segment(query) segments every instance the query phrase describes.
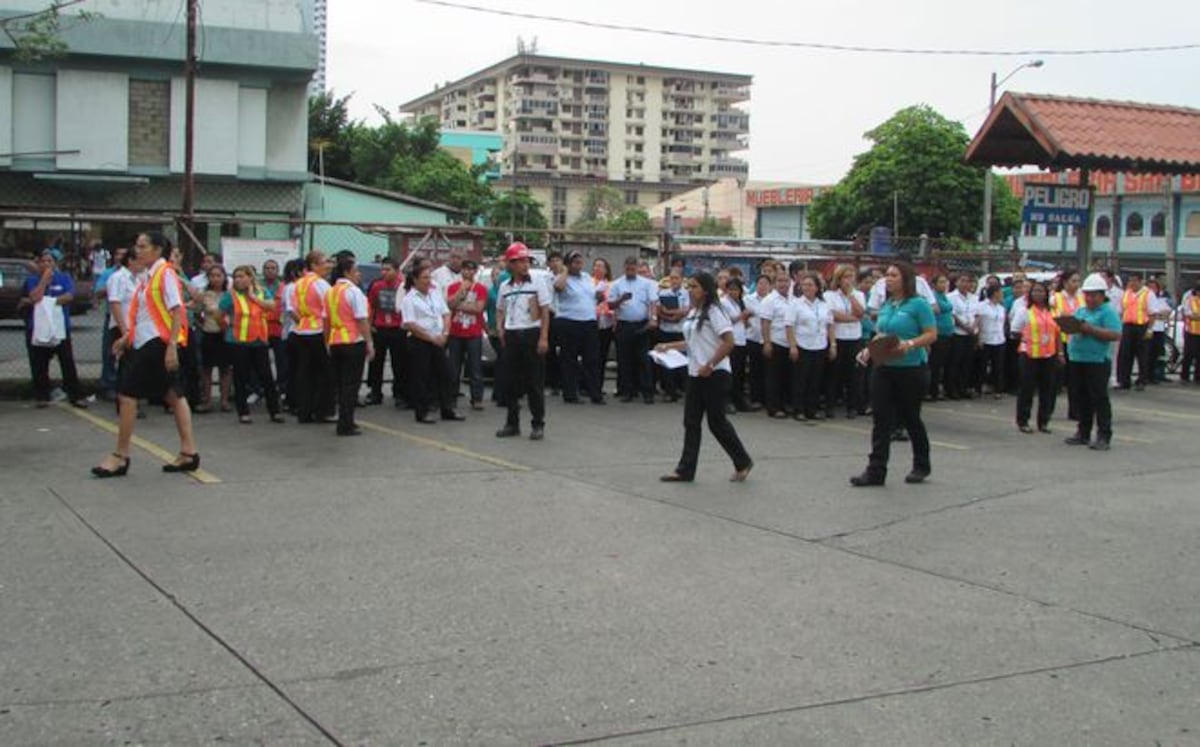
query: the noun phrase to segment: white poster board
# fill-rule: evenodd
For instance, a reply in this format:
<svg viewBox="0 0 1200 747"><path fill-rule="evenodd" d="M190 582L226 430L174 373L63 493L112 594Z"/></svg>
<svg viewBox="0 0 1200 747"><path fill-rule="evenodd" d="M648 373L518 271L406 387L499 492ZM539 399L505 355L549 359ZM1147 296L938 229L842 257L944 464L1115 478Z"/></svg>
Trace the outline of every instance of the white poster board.
<svg viewBox="0 0 1200 747"><path fill-rule="evenodd" d="M301 257L297 240L274 240L221 237L222 264L231 275L235 268L244 265L252 265L261 278L263 264L268 260L274 260L278 263L281 275L286 262Z"/></svg>

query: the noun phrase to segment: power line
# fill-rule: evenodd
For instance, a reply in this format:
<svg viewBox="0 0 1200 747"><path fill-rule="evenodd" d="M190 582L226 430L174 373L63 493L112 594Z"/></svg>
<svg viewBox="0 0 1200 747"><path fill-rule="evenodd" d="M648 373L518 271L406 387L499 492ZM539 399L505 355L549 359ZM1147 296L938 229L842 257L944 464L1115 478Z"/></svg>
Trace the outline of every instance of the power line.
<svg viewBox="0 0 1200 747"><path fill-rule="evenodd" d="M588 28L629 32L714 42L765 47L792 48L837 52L923 56L966 56L991 57L1040 56L1088 56L1157 53L1200 49L1200 43L1185 43L1169 45L1082 49L1003 49L997 50L878 47L798 41L745 38L603 22L491 8L446 0L414 0L419 3L492 15L572 25Z"/></svg>

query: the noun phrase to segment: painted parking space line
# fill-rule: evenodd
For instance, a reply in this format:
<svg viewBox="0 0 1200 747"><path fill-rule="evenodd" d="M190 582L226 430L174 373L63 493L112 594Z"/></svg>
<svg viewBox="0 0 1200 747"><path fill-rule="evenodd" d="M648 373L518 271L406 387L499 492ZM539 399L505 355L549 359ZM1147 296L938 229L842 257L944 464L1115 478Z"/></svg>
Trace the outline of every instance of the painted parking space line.
<svg viewBox="0 0 1200 747"><path fill-rule="evenodd" d="M987 421L1007 424L1015 426L1015 421L1001 416L983 413L978 413L941 407L931 407L925 406L923 411ZM1150 445L1158 442L1154 440L1125 435L1118 433L1112 437L1117 441Z"/></svg>
<svg viewBox="0 0 1200 747"><path fill-rule="evenodd" d="M474 451L463 446L431 438L421 436L367 421L358 420L357 425L364 429L399 438L416 444L487 464L504 469L517 472L532 472L533 468L500 458Z"/></svg>
<svg viewBox="0 0 1200 747"><path fill-rule="evenodd" d="M871 429L833 423L825 421L816 428L821 429L829 429L862 435L871 436ZM930 444L934 446L956 451L970 451L973 447L963 444L930 439Z"/></svg>
<svg viewBox="0 0 1200 747"><path fill-rule="evenodd" d="M64 405L59 405L60 409L73 415L113 435L118 434L118 427L116 423L89 412ZM138 436L134 435L131 441L132 445L146 452L165 463L170 463L174 461L177 455L166 449L152 442ZM184 473L195 481L208 485L220 484L222 480L203 469L199 469L192 472Z"/></svg>
<svg viewBox="0 0 1200 747"><path fill-rule="evenodd" d="M1200 415L1193 414L1182 412L1176 412L1135 407L1123 403L1116 399L1113 403L1114 410L1118 410L1164 418L1200 421Z"/></svg>

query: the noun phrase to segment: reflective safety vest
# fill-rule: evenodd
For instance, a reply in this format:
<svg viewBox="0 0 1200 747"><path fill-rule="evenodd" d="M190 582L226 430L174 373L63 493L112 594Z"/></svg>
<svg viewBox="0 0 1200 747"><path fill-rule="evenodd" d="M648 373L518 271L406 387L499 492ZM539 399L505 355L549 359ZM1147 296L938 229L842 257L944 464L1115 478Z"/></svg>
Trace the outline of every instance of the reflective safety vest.
<svg viewBox="0 0 1200 747"><path fill-rule="evenodd" d="M345 296L354 286L347 280L340 280L326 293L326 303L329 313L328 342L329 346L354 344L363 340L358 321L355 317L353 305Z"/></svg>
<svg viewBox="0 0 1200 747"><path fill-rule="evenodd" d="M1144 288L1136 292L1132 291L1125 291L1122 302L1122 323L1141 325L1149 323L1149 292Z"/></svg>
<svg viewBox="0 0 1200 747"><path fill-rule="evenodd" d="M233 311L230 331L234 342L241 344L247 344L259 342L265 343L268 339L268 331L267 312L258 304L252 303L248 295L237 291L232 291ZM263 300L265 295L261 291L256 294L257 299Z"/></svg>
<svg viewBox="0 0 1200 747"><path fill-rule="evenodd" d="M306 332L315 332L324 330L325 300L322 296L313 286L319 278L317 274L310 271L300 278L295 284L294 291L296 295L296 311L299 318L295 326L295 331Z"/></svg>
<svg viewBox="0 0 1200 747"><path fill-rule="evenodd" d="M1054 294L1051 303L1051 307L1054 312L1054 316L1074 316L1075 311L1084 305L1081 291L1073 295L1064 290L1060 290ZM1065 332L1061 334L1061 339L1064 344L1067 340L1068 336Z"/></svg>
<svg viewBox="0 0 1200 747"><path fill-rule="evenodd" d="M268 337L272 339L282 337L282 324L283 302L282 294L284 287L283 281L276 279L274 286L263 284L264 298L276 301L275 309L265 312L268 325Z"/></svg>
<svg viewBox="0 0 1200 747"><path fill-rule="evenodd" d="M148 315L159 338L165 343L169 341L173 319L171 310L167 307L164 286L165 282L176 282L182 299L184 293L183 284L168 262L160 260L135 293L129 308L128 330L130 339L136 340L137 319L142 297L146 299ZM186 347L188 332L187 315L183 314L183 322L177 334L177 345Z"/></svg>
<svg viewBox="0 0 1200 747"><path fill-rule="evenodd" d="M1191 318L1187 320L1187 334L1200 335L1200 295L1194 294L1190 298L1190 312Z"/></svg>
<svg viewBox="0 0 1200 747"><path fill-rule="evenodd" d="M1023 328L1019 352L1033 359L1043 359L1055 356L1059 351L1060 329L1051 311L1037 307L1032 307L1027 311L1028 317L1027 323Z"/></svg>

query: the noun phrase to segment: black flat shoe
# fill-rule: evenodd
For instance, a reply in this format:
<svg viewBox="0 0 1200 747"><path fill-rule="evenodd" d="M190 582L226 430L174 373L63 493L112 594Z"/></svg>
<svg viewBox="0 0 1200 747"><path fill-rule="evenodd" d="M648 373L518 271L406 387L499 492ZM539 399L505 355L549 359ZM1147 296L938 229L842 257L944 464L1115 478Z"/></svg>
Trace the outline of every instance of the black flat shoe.
<svg viewBox="0 0 1200 747"><path fill-rule="evenodd" d="M285 418L280 414L277 413L270 416L270 420L272 423L281 424L286 422Z"/></svg>
<svg viewBox="0 0 1200 747"><path fill-rule="evenodd" d="M752 462L744 468L735 472L730 478L730 482L738 483L745 482L754 466L753 462Z"/></svg>
<svg viewBox="0 0 1200 747"><path fill-rule="evenodd" d="M929 476L930 472L926 470L921 470L913 469L905 478L905 482L909 484L918 484L924 482Z"/></svg>
<svg viewBox="0 0 1200 747"><path fill-rule="evenodd" d="M200 456L198 453L192 454L186 454L181 452L180 456L186 460L181 463L174 463L163 465L161 470L165 473L183 473L194 472L199 468L200 462Z"/></svg>
<svg viewBox="0 0 1200 747"><path fill-rule="evenodd" d="M496 432L495 436L498 438L502 438L515 437L520 435L520 428L513 426L505 426Z"/></svg>
<svg viewBox="0 0 1200 747"><path fill-rule="evenodd" d="M362 433L361 429L356 426L346 429L339 428L336 432L337 436L341 437L360 436Z"/></svg>
<svg viewBox="0 0 1200 747"><path fill-rule="evenodd" d="M455 411L447 411L440 416L443 421L463 421L467 420L465 416Z"/></svg>
<svg viewBox="0 0 1200 747"><path fill-rule="evenodd" d="M1020 424L1018 427L1021 433L1030 434L1034 432L1032 427L1027 424Z"/></svg>
<svg viewBox="0 0 1200 747"><path fill-rule="evenodd" d="M853 476L849 479L850 484L855 487L884 486L886 477L868 472L865 472L859 475Z"/></svg>
<svg viewBox="0 0 1200 747"><path fill-rule="evenodd" d="M416 422L420 424L424 424L429 425L436 424L438 421L429 415L425 415L416 418Z"/></svg>
<svg viewBox="0 0 1200 747"><path fill-rule="evenodd" d="M544 431L543 427L537 426L532 428L530 436L530 440L535 441L540 441L544 439Z"/></svg>
<svg viewBox="0 0 1200 747"><path fill-rule="evenodd" d="M1037 429L1040 433L1047 434L1051 434L1052 432L1048 425L1039 425Z"/></svg>
<svg viewBox="0 0 1200 747"><path fill-rule="evenodd" d="M121 466L111 470L100 466L93 467L91 471L94 476L98 478L105 478L122 477L127 475L130 465L130 458L115 452L111 455L122 461Z"/></svg>
<svg viewBox="0 0 1200 747"><path fill-rule="evenodd" d="M660 476L660 482L673 483L692 482L692 478L686 477L674 472Z"/></svg>

